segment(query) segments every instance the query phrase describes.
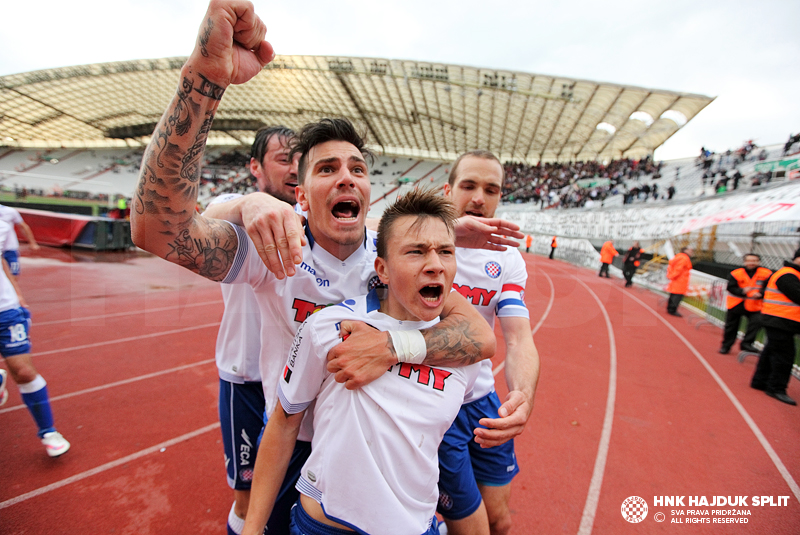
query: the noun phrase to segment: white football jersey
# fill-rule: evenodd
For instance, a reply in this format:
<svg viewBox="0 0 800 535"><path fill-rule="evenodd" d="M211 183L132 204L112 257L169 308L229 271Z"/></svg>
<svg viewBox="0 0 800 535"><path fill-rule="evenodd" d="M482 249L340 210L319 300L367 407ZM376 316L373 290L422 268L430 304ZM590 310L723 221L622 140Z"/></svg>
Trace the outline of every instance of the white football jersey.
<svg viewBox="0 0 800 535"><path fill-rule="evenodd" d="M248 285L220 284L224 303L224 310L216 343L215 357L220 378L231 383L257 382L261 381L260 365L261 345L261 315L258 302L252 288ZM241 197L241 193L222 194L210 202L209 206L226 202ZM304 215L297 204L294 211Z"/></svg>
<svg viewBox="0 0 800 535"><path fill-rule="evenodd" d="M490 325L494 327L496 317L530 317L524 302L524 293L527 277L526 267L520 252L513 248L508 248L504 251L491 251L479 249L456 248L457 267L453 287L475 306ZM476 385L467 402L475 401L494 391L494 379L491 360L487 359L481 362L481 372Z"/></svg>
<svg viewBox="0 0 800 535"><path fill-rule="evenodd" d="M252 242L243 228L233 225L240 241L231 268L223 283L248 284L252 289L261 314L260 337L261 341L260 368L266 403L267 414L271 414L276 405L278 379L298 328L311 314L323 308L340 302L348 296L367 294L371 284L375 285L379 280L374 270L376 233L367 229L363 245L342 262L320 246L315 246L313 238L306 227L307 245L302 249L303 262L296 267L296 275L279 280L268 270L258 255Z"/></svg>
<svg viewBox="0 0 800 535"><path fill-rule="evenodd" d="M12 231L5 241L6 243L6 250L19 250L19 244L18 239L14 230L15 225L24 222L19 212L15 209L11 207L0 205L0 221L3 221L7 223L12 227Z"/></svg>
<svg viewBox="0 0 800 535"><path fill-rule="evenodd" d="M419 535L429 529L438 499L438 448L443 436L454 420L466 395L473 387L479 368L475 366L456 368L432 368L422 364L398 363L372 383L356 390L348 390L326 370L327 351L340 342L339 327L341 321L349 319L363 321L382 331L426 328L438 322L409 322L397 320L380 312L380 301L374 291L367 295L345 301L310 317L297 333L278 388L281 404L287 413L300 413L315 401L312 452L302 469L296 489L320 503L329 517L366 533L391 533L397 535Z"/></svg>
<svg viewBox="0 0 800 535"><path fill-rule="evenodd" d="M4 269L0 274L0 313L7 310L19 308L20 304L15 290L5 273ZM0 220L0 243L6 242L9 234L14 234L14 228L4 221Z"/></svg>

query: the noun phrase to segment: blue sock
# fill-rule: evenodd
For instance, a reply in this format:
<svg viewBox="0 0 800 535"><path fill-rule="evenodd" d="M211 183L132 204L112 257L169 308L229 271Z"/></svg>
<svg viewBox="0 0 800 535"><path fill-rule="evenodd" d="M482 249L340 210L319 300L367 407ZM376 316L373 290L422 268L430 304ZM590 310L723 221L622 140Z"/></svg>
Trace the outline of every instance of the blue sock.
<svg viewBox="0 0 800 535"><path fill-rule="evenodd" d="M39 428L38 435L41 439L44 434L55 431L54 423L45 380L44 380L40 374L35 379L28 383L18 385L23 400Z"/></svg>

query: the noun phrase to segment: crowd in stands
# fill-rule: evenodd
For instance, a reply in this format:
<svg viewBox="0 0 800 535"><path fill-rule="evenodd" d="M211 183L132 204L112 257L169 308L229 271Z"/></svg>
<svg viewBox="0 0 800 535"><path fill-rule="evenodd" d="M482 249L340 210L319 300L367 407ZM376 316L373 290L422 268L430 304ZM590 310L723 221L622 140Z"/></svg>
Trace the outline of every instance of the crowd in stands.
<svg viewBox="0 0 800 535"><path fill-rule="evenodd" d="M503 190L503 201L514 203L534 202L541 203L542 208L557 204L563 207L581 207L591 202L600 201L611 195L623 193L631 200L643 194L648 196L654 193L650 187L634 188L636 191L626 189L623 183L627 180L637 180L643 176L659 177L662 164L657 164L648 156L642 160L623 159L613 160L607 164L594 161L567 163L540 163L534 166L510 162L505 164L506 179Z"/></svg>

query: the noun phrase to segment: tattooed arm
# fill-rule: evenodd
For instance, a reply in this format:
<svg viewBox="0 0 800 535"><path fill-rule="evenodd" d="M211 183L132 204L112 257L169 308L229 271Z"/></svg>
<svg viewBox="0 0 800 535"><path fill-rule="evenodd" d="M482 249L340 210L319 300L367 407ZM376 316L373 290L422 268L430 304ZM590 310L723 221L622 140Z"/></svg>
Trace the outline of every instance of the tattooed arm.
<svg viewBox="0 0 800 535"><path fill-rule="evenodd" d="M158 124L144 155L137 188L134 194L131 216L132 237L136 245L212 280L222 280L230 268L238 243L233 229L229 224L198 215L195 210L197 200L201 161L215 112L228 85L246 82L275 56L271 45L264 40L266 26L254 13L252 3L240 0L211 0L194 50L181 70L179 88Z"/></svg>
<svg viewBox="0 0 800 535"><path fill-rule="evenodd" d="M442 320L434 326L421 331L426 342L427 354L423 363L430 366L458 367L472 364L493 356L496 348L496 341L492 329L478 311L462 296L456 291L449 293L442 314ZM381 376L397 359L393 344L387 332L378 331L361 322L343 321L340 327L342 334L350 333L345 341L333 347L328 354L328 371L335 374L335 379L350 389L360 388Z"/></svg>

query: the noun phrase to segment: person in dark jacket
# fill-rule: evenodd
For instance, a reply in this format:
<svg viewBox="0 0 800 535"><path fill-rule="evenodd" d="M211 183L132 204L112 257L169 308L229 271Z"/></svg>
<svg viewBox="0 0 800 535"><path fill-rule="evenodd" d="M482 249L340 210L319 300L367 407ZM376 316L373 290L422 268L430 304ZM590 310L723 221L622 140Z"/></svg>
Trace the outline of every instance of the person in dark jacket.
<svg viewBox="0 0 800 535"><path fill-rule="evenodd" d="M626 282L625 287L632 287L632 279L636 270L640 264L641 250L640 245L638 241L634 241L632 247L628 249L623 259L623 272Z"/></svg>
<svg viewBox="0 0 800 535"><path fill-rule="evenodd" d="M787 394L787 390L795 357L794 335L800 334L800 248L794 254L793 261L784 261L784 266L773 274L767 285L764 296L764 303L762 308L763 324L766 330L767 342L761 355L750 385L752 388L763 391L768 395L784 403L791 405L797 405L796 401Z"/></svg>
<svg viewBox="0 0 800 535"><path fill-rule="evenodd" d="M744 266L729 273L727 289L728 293L726 305L727 309L723 338L719 353L727 355L736 341L738 329L743 316L747 317L747 326L745 335L739 346L742 351L759 352L753 345L757 334L761 327L761 310L764 290L772 273L769 269L760 266L760 255L751 253L744 256Z"/></svg>

